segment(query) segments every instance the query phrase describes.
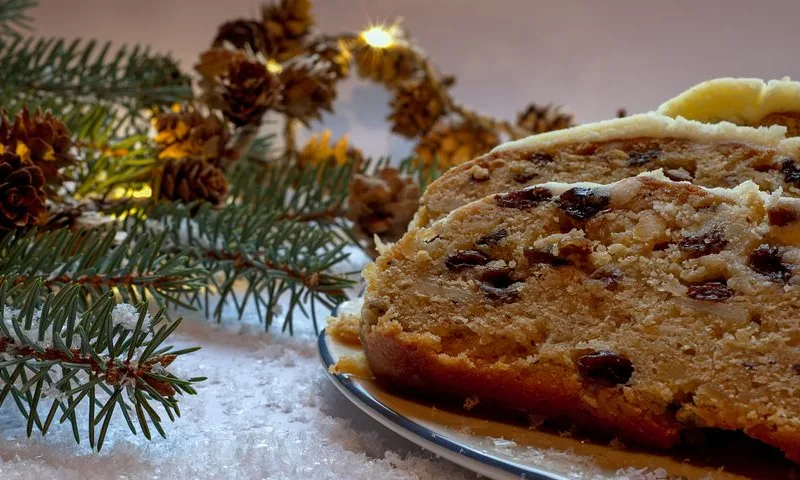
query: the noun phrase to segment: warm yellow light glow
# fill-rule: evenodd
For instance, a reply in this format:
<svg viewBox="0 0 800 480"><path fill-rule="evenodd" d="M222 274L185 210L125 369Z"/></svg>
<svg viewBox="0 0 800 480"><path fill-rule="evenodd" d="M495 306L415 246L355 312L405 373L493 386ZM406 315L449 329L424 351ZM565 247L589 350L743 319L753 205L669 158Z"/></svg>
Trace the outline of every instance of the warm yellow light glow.
<svg viewBox="0 0 800 480"><path fill-rule="evenodd" d="M146 184L137 189L129 188L120 186L116 187L110 192L109 197L114 199L125 198L135 198L139 199L152 197L152 190L150 186Z"/></svg>
<svg viewBox="0 0 800 480"><path fill-rule="evenodd" d="M283 68L281 64L272 59L269 59L266 64L266 67L269 72L273 74L278 74L282 72Z"/></svg>
<svg viewBox="0 0 800 480"><path fill-rule="evenodd" d="M150 198L152 195L152 190L150 186L145 184L140 189L131 191L131 197L136 198Z"/></svg>
<svg viewBox="0 0 800 480"><path fill-rule="evenodd" d="M361 33L361 38L369 45L375 48L386 48L390 46L394 43L394 38L390 29L388 29L382 26L374 26Z"/></svg>

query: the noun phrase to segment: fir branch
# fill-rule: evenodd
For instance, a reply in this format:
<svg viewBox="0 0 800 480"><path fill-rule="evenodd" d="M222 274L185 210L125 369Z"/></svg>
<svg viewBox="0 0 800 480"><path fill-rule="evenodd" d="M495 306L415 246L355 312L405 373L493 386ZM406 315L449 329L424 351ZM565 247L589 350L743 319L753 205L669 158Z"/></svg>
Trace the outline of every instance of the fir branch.
<svg viewBox="0 0 800 480"><path fill-rule="evenodd" d="M23 31L28 31L32 29L31 23L32 18L27 12L38 5L37 0L0 0L0 36L19 37Z"/></svg>
<svg viewBox="0 0 800 480"><path fill-rule="evenodd" d="M291 332L294 311L298 308L304 311L306 301L319 302L332 308L345 298L344 290L354 285L354 281L345 275L334 275L328 271L349 257L344 250L348 243L329 230L318 228L312 224L282 221L278 217L280 213L266 209L254 209L250 205L230 204L218 209L177 204L160 204L149 210L146 219L142 216L133 216L126 219L128 232L135 236L140 232L162 233L167 235L162 251L176 255L190 257L209 272L210 289L191 294L189 303L205 306L207 315L220 320L225 304L233 304L239 316L243 315L248 302L252 300L268 329L278 312L279 300L284 296L289 304L283 327ZM235 291L235 283L244 281L246 285L244 293ZM218 294L219 301L211 313L211 294Z"/></svg>
<svg viewBox="0 0 800 480"><path fill-rule="evenodd" d="M0 240L0 274L14 278L13 284L27 283L35 279L40 280L47 291L58 290L68 284L77 285L83 294L84 306L96 301L108 292L113 290L123 302L136 303L152 298L158 305L173 304L187 306L180 298L198 290L205 284L206 274L204 269L186 257L166 254L160 250L167 234L154 235L146 232L139 236L128 235L115 228L80 230L76 232L64 228L46 232L10 235Z"/></svg>
<svg viewBox="0 0 800 480"><path fill-rule="evenodd" d="M12 397L27 423L28 437L36 429L44 436L56 420L60 423L69 422L76 442L81 441L78 417L86 414L90 446L98 450L102 448L113 413L120 411L133 434L138 434L133 419L134 413L143 434L150 440L150 425L165 437L161 419L151 404L159 404L170 419L179 416L177 394L197 394L193 386L204 378L181 379L165 369L178 357L198 350L194 347L177 351L163 344L180 322L167 322L161 310L151 318L144 303L137 307L115 303L111 294L105 295L87 309L80 308L81 286L67 285L56 293L43 294L44 286L40 280L25 282L15 285L12 277L1 276L0 286L0 405Z"/></svg>
<svg viewBox="0 0 800 480"><path fill-rule="evenodd" d="M155 54L140 46L113 48L111 44L79 39L68 42L62 38L17 38L0 38L0 61L3 65L0 75L0 102L13 114L24 106L50 109L72 129L90 137L100 131L109 131L122 135L131 134L132 130L120 131L126 126L136 123L136 131L143 132L149 126L142 116L144 112L152 108L186 100L192 96L188 78L180 72L174 60L165 55Z"/></svg>

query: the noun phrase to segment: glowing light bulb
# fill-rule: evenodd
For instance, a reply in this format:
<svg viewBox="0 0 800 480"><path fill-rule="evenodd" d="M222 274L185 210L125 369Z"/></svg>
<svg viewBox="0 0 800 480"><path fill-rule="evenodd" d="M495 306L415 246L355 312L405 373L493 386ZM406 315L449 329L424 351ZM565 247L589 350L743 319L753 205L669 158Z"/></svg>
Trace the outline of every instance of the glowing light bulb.
<svg viewBox="0 0 800 480"><path fill-rule="evenodd" d="M394 38L391 31L381 26L376 26L368 29L361 33L362 38L369 46L376 48L386 48L390 46L394 43Z"/></svg>
<svg viewBox="0 0 800 480"><path fill-rule="evenodd" d="M269 59L266 64L266 67L269 72L273 74L278 74L282 72L283 68L281 64L272 59Z"/></svg>

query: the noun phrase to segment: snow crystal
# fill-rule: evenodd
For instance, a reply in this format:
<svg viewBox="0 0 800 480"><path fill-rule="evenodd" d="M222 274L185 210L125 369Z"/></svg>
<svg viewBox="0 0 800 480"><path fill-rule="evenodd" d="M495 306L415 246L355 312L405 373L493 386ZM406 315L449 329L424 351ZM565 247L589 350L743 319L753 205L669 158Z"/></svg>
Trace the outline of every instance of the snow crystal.
<svg viewBox="0 0 800 480"><path fill-rule="evenodd" d="M51 383L42 388L42 393L41 391L42 396L56 400L61 400L66 399L66 395L60 390L56 387L54 383Z"/></svg>
<svg viewBox="0 0 800 480"><path fill-rule="evenodd" d="M113 308L111 317L113 325L120 325L129 330L133 330L137 325L139 318L139 310L134 306L126 303L122 303L117 305ZM150 327L150 316L147 312L143 324L143 328L148 331Z"/></svg>

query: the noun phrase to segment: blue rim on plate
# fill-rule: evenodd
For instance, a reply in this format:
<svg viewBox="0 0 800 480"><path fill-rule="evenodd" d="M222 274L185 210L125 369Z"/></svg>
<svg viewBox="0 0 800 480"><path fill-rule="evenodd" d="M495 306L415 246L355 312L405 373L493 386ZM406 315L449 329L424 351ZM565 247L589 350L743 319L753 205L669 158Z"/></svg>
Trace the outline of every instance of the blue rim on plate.
<svg viewBox="0 0 800 480"><path fill-rule="evenodd" d="M356 398L361 404L356 403L362 410L366 407L402 429L428 442L491 468L522 478L541 480L562 480L564 477L546 472L530 466L523 465L475 450L469 446L449 439L404 416L381 402L368 392L357 382L346 375L327 372L329 376L334 383L343 393L347 392ZM322 362L327 370L336 361L329 347L326 333L324 329L320 332L318 339L318 348ZM336 310L331 314L336 316Z"/></svg>

